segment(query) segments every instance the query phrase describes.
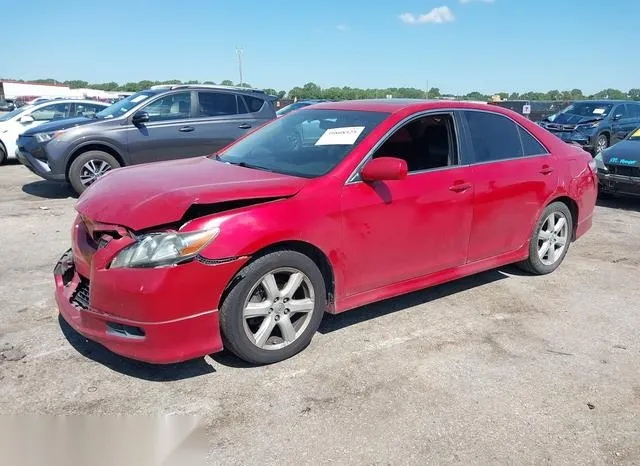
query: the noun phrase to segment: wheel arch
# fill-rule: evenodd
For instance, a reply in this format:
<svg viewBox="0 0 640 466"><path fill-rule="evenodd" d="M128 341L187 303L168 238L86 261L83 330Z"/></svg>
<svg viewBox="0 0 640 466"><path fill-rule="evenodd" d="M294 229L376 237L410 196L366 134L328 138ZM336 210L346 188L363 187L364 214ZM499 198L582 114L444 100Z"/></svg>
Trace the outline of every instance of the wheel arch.
<svg viewBox="0 0 640 466"><path fill-rule="evenodd" d="M308 242L299 240L284 240L269 245L257 251L251 255L251 261L247 262L246 266L252 261L267 254L280 250L288 250L298 252L307 256L317 265L324 279L327 296L328 308L328 312L333 312L335 304L335 275L334 268L328 256L318 247ZM223 302L233 286L233 279L224 291L220 299L220 303Z"/></svg>
<svg viewBox="0 0 640 466"><path fill-rule="evenodd" d="M561 202L565 204L568 208L571 213L572 219L572 241L575 236L578 223L579 211L579 206L577 202L572 198L565 194L554 198L549 201L544 207L545 208L551 204L555 202Z"/></svg>
<svg viewBox="0 0 640 466"><path fill-rule="evenodd" d="M124 159L116 149L109 145L104 143L89 143L80 146L74 149L69 158L66 165L65 170L65 176L68 181L69 177L69 171L72 164L74 160L82 154L89 151L94 150L102 151L111 155L116 159L121 166L125 166Z"/></svg>

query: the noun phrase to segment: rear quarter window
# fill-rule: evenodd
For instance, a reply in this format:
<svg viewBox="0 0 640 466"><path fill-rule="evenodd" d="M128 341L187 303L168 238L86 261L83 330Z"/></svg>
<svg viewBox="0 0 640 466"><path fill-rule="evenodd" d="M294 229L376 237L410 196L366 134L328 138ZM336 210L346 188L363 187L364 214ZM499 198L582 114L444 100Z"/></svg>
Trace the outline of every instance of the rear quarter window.
<svg viewBox="0 0 640 466"><path fill-rule="evenodd" d="M264 100L257 97L244 95L243 97L247 105L248 109L250 113L255 113L261 110L261 109L264 104Z"/></svg>
<svg viewBox="0 0 640 466"><path fill-rule="evenodd" d="M518 126L522 143L523 151L524 156L530 156L547 154L548 152L546 148L526 130L520 126Z"/></svg>

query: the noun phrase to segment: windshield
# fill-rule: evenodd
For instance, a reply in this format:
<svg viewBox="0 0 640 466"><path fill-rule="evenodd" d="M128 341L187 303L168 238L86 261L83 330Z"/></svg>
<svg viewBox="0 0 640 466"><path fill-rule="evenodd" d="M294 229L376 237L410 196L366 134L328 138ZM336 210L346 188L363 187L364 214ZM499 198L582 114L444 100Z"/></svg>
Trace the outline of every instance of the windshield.
<svg viewBox="0 0 640 466"><path fill-rule="evenodd" d="M319 177L331 171L348 155L350 151L389 115L389 113L323 109L304 109L276 120L242 139L217 156L218 160L228 163L290 175L311 178Z"/></svg>
<svg viewBox="0 0 640 466"><path fill-rule="evenodd" d="M293 103L288 105L277 111L276 110L276 115L278 116L282 116L289 113L294 110L310 105L305 103L301 103L297 102L299 103Z"/></svg>
<svg viewBox="0 0 640 466"><path fill-rule="evenodd" d="M17 108L12 111L7 113L0 116L0 122L7 121L16 116L34 107L30 105L27 105L22 107Z"/></svg>
<svg viewBox="0 0 640 466"><path fill-rule="evenodd" d="M96 118L103 119L115 118L123 115L151 96L156 95L156 92L152 91L141 91L113 104L100 112L96 113Z"/></svg>
<svg viewBox="0 0 640 466"><path fill-rule="evenodd" d="M565 113L585 117L602 118L609 114L613 107L613 104L593 102L581 102L570 105L560 112L561 114Z"/></svg>
<svg viewBox="0 0 640 466"><path fill-rule="evenodd" d="M627 140L640 141L640 128L635 129L637 130L631 132Z"/></svg>

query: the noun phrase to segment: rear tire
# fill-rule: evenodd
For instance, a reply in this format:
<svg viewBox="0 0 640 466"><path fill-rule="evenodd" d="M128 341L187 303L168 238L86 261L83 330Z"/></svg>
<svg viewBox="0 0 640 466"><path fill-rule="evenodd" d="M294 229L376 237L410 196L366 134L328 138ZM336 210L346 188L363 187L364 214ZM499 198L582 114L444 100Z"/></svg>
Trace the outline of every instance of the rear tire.
<svg viewBox="0 0 640 466"><path fill-rule="evenodd" d="M290 358L308 346L320 324L327 306L327 299L324 277L314 262L306 255L290 250L278 250L260 257L242 269L232 281L233 285L220 307L219 315L222 334L225 347L241 359L253 364L270 364Z"/></svg>
<svg viewBox="0 0 640 466"><path fill-rule="evenodd" d="M537 223L529 245L529 255L528 259L517 264L522 269L532 274L541 275L552 273L561 264L568 251L573 234L573 222L572 215L567 205L562 202L554 202L546 207Z"/></svg>
<svg viewBox="0 0 640 466"><path fill-rule="evenodd" d="M105 152L96 150L92 150L81 154L73 161L69 169L68 180L76 193L81 194L85 190L102 175L111 170L120 167L120 163L111 155Z"/></svg>

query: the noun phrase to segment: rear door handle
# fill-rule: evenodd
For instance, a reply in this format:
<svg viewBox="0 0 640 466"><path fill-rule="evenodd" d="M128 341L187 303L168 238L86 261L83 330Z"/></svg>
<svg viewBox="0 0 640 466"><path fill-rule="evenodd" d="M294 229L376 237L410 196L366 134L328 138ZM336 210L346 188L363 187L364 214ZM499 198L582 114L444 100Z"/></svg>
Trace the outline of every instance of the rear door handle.
<svg viewBox="0 0 640 466"><path fill-rule="evenodd" d="M179 128L179 131L182 132L191 132L195 130L196 129L192 126L186 126Z"/></svg>
<svg viewBox="0 0 640 466"><path fill-rule="evenodd" d="M249 125L251 124L246 123L239 125L238 128L243 129L249 129L253 126Z"/></svg>
<svg viewBox="0 0 640 466"><path fill-rule="evenodd" d="M449 187L449 190L455 192L463 192L468 190L469 189L473 186L469 183L458 183Z"/></svg>
<svg viewBox="0 0 640 466"><path fill-rule="evenodd" d="M554 169L548 166L543 166L541 170L540 171L541 174L546 175L547 175L553 172L554 170Z"/></svg>

